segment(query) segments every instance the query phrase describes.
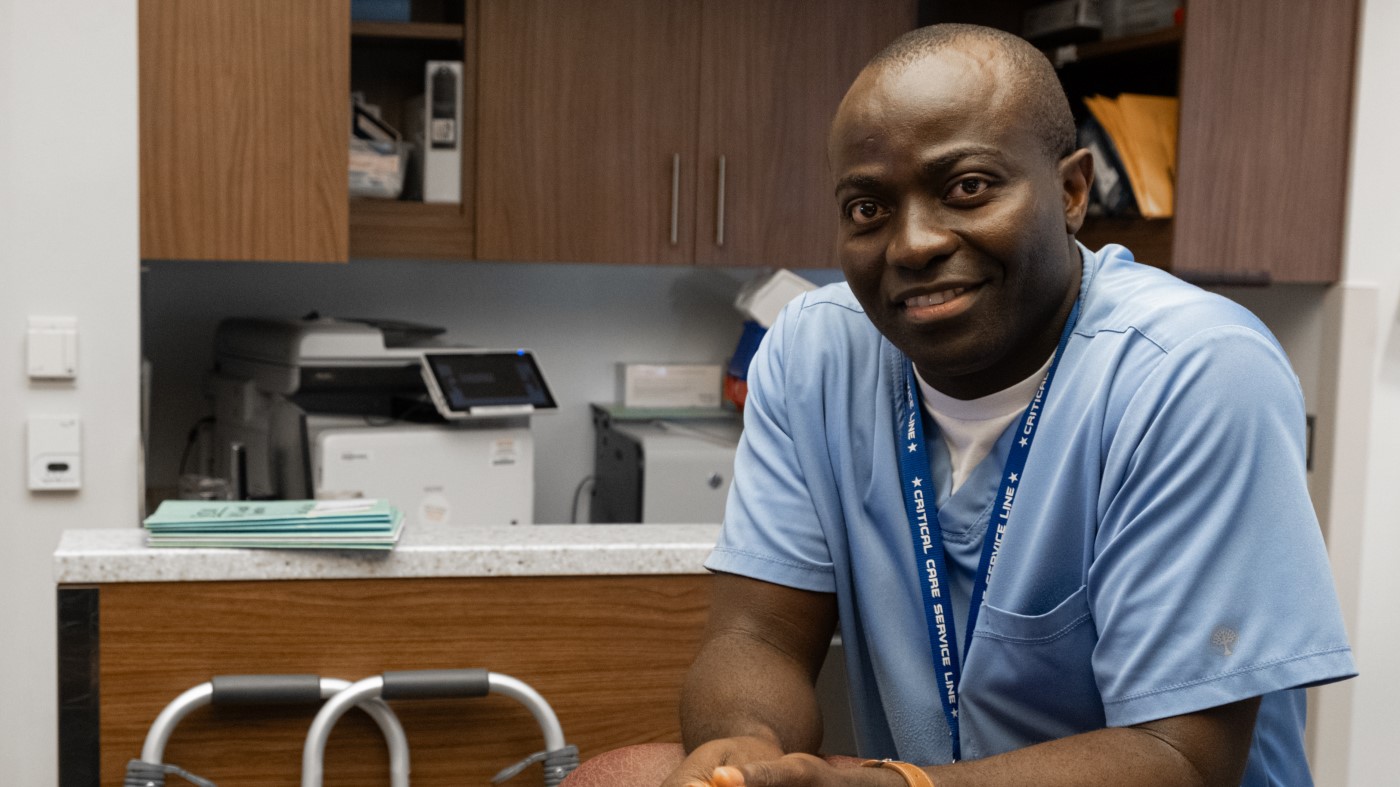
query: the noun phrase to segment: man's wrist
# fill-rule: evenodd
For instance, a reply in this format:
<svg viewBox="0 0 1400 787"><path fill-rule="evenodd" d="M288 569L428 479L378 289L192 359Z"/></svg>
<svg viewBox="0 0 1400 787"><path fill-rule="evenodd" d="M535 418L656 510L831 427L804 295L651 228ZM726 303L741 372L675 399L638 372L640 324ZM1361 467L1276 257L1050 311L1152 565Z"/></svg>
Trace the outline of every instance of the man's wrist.
<svg viewBox="0 0 1400 787"><path fill-rule="evenodd" d="M920 768L910 763L886 759L881 760L868 760L862 763L862 767L869 767L882 768L895 771L903 778L908 787L936 787L932 779Z"/></svg>

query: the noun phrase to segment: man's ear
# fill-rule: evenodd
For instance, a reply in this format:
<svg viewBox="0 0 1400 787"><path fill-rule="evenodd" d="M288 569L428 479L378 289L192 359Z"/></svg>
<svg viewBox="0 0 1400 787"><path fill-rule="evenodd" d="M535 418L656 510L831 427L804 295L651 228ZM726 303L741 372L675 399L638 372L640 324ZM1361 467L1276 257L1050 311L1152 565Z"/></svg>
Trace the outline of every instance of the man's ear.
<svg viewBox="0 0 1400 787"><path fill-rule="evenodd" d="M1087 149L1080 149L1060 160L1058 168L1064 199L1066 230L1071 235L1077 233L1082 226L1087 210L1094 172L1092 153Z"/></svg>

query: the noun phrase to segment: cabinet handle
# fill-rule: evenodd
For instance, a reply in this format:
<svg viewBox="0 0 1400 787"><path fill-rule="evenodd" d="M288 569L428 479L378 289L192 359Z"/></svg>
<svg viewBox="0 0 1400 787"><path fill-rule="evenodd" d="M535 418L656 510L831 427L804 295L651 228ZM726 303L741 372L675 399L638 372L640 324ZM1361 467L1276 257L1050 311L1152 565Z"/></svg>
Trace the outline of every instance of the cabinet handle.
<svg viewBox="0 0 1400 787"><path fill-rule="evenodd" d="M680 165L680 154L676 153L673 157L671 195L670 238L671 245L678 245L678 212Z"/></svg>
<svg viewBox="0 0 1400 787"><path fill-rule="evenodd" d="M725 215L726 158L723 154L718 159L718 180L716 210L716 245L720 247L724 246L725 225L724 227Z"/></svg>

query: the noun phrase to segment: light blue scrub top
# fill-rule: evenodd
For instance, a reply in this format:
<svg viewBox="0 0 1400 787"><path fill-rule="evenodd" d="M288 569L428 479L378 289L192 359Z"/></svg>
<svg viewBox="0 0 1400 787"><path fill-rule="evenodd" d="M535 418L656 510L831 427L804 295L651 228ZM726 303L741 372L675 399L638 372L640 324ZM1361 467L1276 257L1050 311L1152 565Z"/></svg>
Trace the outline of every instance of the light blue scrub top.
<svg viewBox="0 0 1400 787"><path fill-rule="evenodd" d="M1127 726L1263 695L1244 784L1310 784L1303 749L1304 687L1355 675L1317 521L1306 489L1303 400L1286 356L1266 328L1241 306L1133 261L1127 249L1108 245L1096 255L1083 249L1082 314L1066 349L1030 455L960 684L961 747L965 758L979 758L1106 726ZM900 488L894 419L902 389L904 356L876 331L845 283L810 292L790 304L767 335L749 371L745 424L721 538L706 567L802 589L836 593L860 755L935 764L950 761L951 748L921 602L920 577ZM942 439L933 440L938 513L949 564L959 639L964 637L971 583L1002 470L1017 421L951 498L949 458Z"/></svg>

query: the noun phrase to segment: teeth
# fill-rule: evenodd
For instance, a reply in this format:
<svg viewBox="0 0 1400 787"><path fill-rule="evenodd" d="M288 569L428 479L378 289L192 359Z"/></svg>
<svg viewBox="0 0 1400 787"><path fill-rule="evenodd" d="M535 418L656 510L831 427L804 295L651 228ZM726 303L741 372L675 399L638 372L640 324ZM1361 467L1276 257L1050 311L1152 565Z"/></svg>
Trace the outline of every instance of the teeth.
<svg viewBox="0 0 1400 787"><path fill-rule="evenodd" d="M955 288L953 289L940 291L926 295L917 296L910 298L905 301L907 307L913 308L940 305L965 292L966 288Z"/></svg>

